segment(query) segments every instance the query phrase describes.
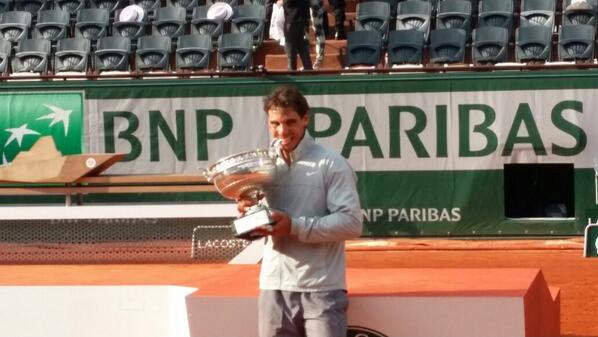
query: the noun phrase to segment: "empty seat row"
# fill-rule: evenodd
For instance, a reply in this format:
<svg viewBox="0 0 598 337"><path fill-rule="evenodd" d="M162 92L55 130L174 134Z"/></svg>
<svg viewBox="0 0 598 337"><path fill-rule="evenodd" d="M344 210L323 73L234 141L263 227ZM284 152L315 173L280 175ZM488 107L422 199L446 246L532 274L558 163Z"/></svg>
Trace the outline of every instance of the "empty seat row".
<svg viewBox="0 0 598 337"><path fill-rule="evenodd" d="M67 37L82 37L94 41L102 37L113 35L118 35L130 38L134 43L140 37L148 34L166 36L174 40L187 33L208 34L215 40L224 32L222 21L206 18L207 7L196 7L188 29L185 11L182 7L162 7L156 10L153 20L131 21L121 21L117 19L114 23L110 24L108 9L96 8L86 8L78 11L74 25L71 25L70 16L65 10L40 10L37 23L33 24L31 13L24 11L10 11L0 14L0 38L14 42L31 37L48 39L54 42ZM243 5L238 7L236 15L232 20L231 32L246 32L252 34L256 46L262 43L263 39L265 11L264 5Z"/></svg>
<svg viewBox="0 0 598 337"><path fill-rule="evenodd" d="M488 26L475 28L472 33L471 60L475 65L492 64L509 61L509 38L507 28ZM559 61L593 61L594 57L595 33L593 25L573 25L561 26L558 33L558 53L557 57ZM552 33L548 27L542 26L529 26L516 28L515 58L516 62L551 62L552 38ZM387 62L389 66L409 64L414 65L422 64L426 47L423 32L415 30L390 31L387 52ZM459 28L433 30L430 34L429 59L430 64L464 63L466 54L466 32ZM379 32L372 30L350 32L347 37L347 66L377 66L384 52L382 37Z"/></svg>
<svg viewBox="0 0 598 337"><path fill-rule="evenodd" d="M381 33L385 42L389 30L406 30L415 29L423 32L427 40L430 29L460 28L469 33L473 25L472 1L464 0L446 0L438 1L436 12L434 8L435 2L423 0L407 0L398 3L396 11L396 23L392 13L392 4L386 1L381 0L358 3L357 7L355 30L376 29ZM480 0L478 4L477 27L496 26L508 29L510 35L515 29L515 10L513 0ZM542 25L554 29L556 23L555 0L522 0L519 16L519 27ZM561 25L586 24L596 26L596 17L598 13L598 0L587 0L587 6L571 6L572 0L562 0L563 11L561 21Z"/></svg>
<svg viewBox="0 0 598 337"><path fill-rule="evenodd" d="M178 47L174 50L169 37L161 36L146 36L139 39L136 52L132 50L130 40L122 37L106 37L99 39L96 50L92 52L90 40L82 38L67 38L58 41L53 53L50 41L43 39L29 39L20 41L13 56L11 44L5 40L0 40L0 71L3 75L21 73L34 73L45 74L50 71L57 73L66 72L79 72L86 73L90 71L101 73L107 71L131 72L133 68L139 71L170 71L172 63L175 70L202 70L211 69L210 61L213 48L210 36L194 34L181 36ZM217 51L217 69L222 70L250 70L253 65L252 34L241 33L235 34L229 33L219 37ZM130 62L134 59L134 67Z"/></svg>

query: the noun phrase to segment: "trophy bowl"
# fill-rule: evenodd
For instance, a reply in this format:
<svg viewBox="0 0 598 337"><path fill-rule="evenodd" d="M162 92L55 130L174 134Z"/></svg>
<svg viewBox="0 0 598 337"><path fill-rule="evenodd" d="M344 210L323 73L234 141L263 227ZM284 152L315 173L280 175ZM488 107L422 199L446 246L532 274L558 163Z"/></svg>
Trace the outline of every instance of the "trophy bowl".
<svg viewBox="0 0 598 337"><path fill-rule="evenodd" d="M252 200L255 204L242 216L236 219L233 224L237 237L253 240L262 236L253 232L255 228L273 224L270 215L270 211L262 197L265 185L272 181L276 165L272 150L257 149L229 156L221 159L207 169L201 171L208 181L213 183L221 195L231 200L248 199Z"/></svg>
<svg viewBox="0 0 598 337"><path fill-rule="evenodd" d="M255 199L259 193L263 192L263 187L271 181L275 166L275 162L268 150L263 150L259 149L229 156L221 159L211 166L203 173L206 178L215 185L220 194L229 199L233 200L237 200L241 198L248 198Z"/></svg>

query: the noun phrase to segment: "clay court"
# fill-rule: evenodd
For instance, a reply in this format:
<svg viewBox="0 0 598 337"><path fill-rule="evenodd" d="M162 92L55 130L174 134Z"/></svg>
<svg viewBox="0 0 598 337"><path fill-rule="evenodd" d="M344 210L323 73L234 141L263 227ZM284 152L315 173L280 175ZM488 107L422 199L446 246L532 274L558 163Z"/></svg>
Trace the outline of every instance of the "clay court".
<svg viewBox="0 0 598 337"><path fill-rule="evenodd" d="M368 240L351 241L347 244L348 268L541 268L547 283L551 286L560 288L561 304L561 336L598 336L598 325L595 320L596 308L598 304L598 269L596 260L582 257L583 251L583 238L575 238L536 240L478 240L414 239ZM203 264L123 264L51 265L0 265L0 284L5 285L170 285L195 286L223 269L225 265Z"/></svg>

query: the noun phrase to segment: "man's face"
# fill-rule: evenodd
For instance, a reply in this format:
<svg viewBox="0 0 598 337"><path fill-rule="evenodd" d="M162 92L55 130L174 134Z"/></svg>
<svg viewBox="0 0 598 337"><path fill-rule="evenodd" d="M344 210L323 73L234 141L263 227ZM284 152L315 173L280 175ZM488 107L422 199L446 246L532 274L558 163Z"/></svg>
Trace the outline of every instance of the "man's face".
<svg viewBox="0 0 598 337"><path fill-rule="evenodd" d="M289 108L273 107L268 111L269 127L272 138L277 138L281 140L281 146L283 151L289 152L294 150L302 139L309 120L308 114L302 117L295 111Z"/></svg>

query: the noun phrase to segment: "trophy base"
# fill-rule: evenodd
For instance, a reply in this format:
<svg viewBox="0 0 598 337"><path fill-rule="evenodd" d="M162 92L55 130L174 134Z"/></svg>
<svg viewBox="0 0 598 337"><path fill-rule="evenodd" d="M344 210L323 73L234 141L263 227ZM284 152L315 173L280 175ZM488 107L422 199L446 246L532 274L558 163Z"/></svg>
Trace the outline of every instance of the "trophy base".
<svg viewBox="0 0 598 337"><path fill-rule="evenodd" d="M243 216L233 221L233 226L236 233L235 237L244 239L249 240L253 240L258 239L264 236L263 234L257 233L254 230L265 225L270 225L274 223L271 218L269 208L262 207L257 210Z"/></svg>

